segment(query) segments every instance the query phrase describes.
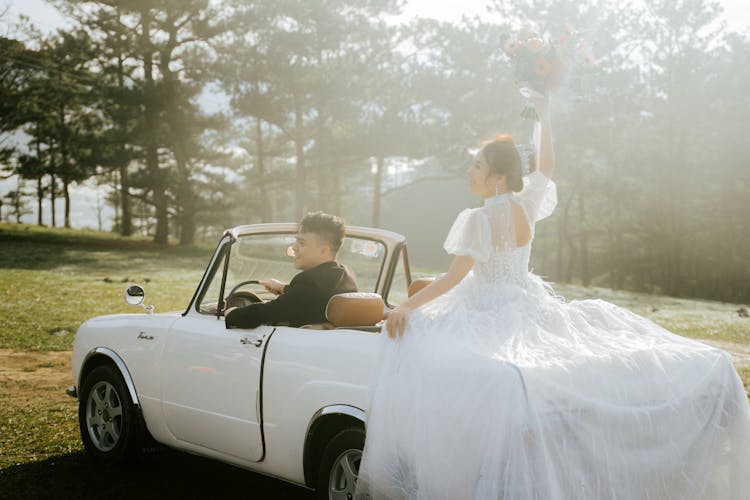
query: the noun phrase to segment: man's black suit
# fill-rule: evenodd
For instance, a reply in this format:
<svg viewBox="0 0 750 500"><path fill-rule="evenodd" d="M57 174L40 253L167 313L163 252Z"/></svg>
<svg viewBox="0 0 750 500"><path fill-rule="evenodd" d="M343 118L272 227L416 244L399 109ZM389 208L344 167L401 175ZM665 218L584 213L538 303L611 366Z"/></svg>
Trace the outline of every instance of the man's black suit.
<svg viewBox="0 0 750 500"><path fill-rule="evenodd" d="M259 303L232 310L225 317L225 327L254 328L262 324L289 323L290 326L299 326L307 324L321 323L326 321L325 310L329 300L334 294L358 291L355 281L346 268L333 261L329 261L299 273L291 281L284 289L284 293L275 299L264 303Z"/></svg>

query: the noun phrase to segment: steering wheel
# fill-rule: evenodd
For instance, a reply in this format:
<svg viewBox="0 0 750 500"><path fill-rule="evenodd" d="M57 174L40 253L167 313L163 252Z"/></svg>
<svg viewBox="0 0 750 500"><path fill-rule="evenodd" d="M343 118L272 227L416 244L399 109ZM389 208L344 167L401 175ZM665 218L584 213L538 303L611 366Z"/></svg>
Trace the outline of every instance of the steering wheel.
<svg viewBox="0 0 750 500"><path fill-rule="evenodd" d="M232 288L227 295L226 300L226 309L233 307L243 307L255 303L259 303L264 302L256 294L250 291L238 291L240 287L250 284L259 284L259 280L247 280L239 283Z"/></svg>

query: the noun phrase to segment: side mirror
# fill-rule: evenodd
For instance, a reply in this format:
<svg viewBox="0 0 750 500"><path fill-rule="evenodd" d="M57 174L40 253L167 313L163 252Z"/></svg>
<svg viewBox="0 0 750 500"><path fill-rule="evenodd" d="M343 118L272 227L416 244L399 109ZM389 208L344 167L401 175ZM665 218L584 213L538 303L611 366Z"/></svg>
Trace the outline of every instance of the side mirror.
<svg viewBox="0 0 750 500"><path fill-rule="evenodd" d="M145 298L145 292L143 288L139 285L131 285L126 289L125 294L125 299L128 304L133 306L141 304Z"/></svg>
<svg viewBox="0 0 750 500"><path fill-rule="evenodd" d="M143 288L139 285L131 285L126 288L125 293L125 297L126 303L133 306L140 305L150 314L152 313L154 309L152 305L144 305L143 302L145 298L145 292Z"/></svg>

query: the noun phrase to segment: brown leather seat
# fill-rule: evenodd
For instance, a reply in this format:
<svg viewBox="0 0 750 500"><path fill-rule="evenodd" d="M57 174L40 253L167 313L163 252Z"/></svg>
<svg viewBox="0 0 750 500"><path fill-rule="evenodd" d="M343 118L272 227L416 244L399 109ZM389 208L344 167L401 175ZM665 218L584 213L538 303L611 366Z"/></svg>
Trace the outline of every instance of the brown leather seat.
<svg viewBox="0 0 750 500"><path fill-rule="evenodd" d="M353 292L334 295L329 301L326 308L326 316L329 322L338 327L371 327L382 321L385 305L380 294L360 292Z"/></svg>
<svg viewBox="0 0 750 500"><path fill-rule="evenodd" d="M413 280L409 288L408 293L408 297L411 297L418 292L434 281L434 276L429 278L421 278Z"/></svg>

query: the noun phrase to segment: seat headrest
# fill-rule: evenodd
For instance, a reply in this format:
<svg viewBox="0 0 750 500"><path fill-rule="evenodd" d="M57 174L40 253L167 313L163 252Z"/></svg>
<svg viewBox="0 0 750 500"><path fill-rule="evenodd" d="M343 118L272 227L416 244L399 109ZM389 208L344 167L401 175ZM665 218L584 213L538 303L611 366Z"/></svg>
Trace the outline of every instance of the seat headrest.
<svg viewBox="0 0 750 500"><path fill-rule="evenodd" d="M334 295L329 301L326 308L326 319L337 327L348 326L371 326L375 325L382 320L385 304L379 294L362 292L351 292Z"/></svg>

